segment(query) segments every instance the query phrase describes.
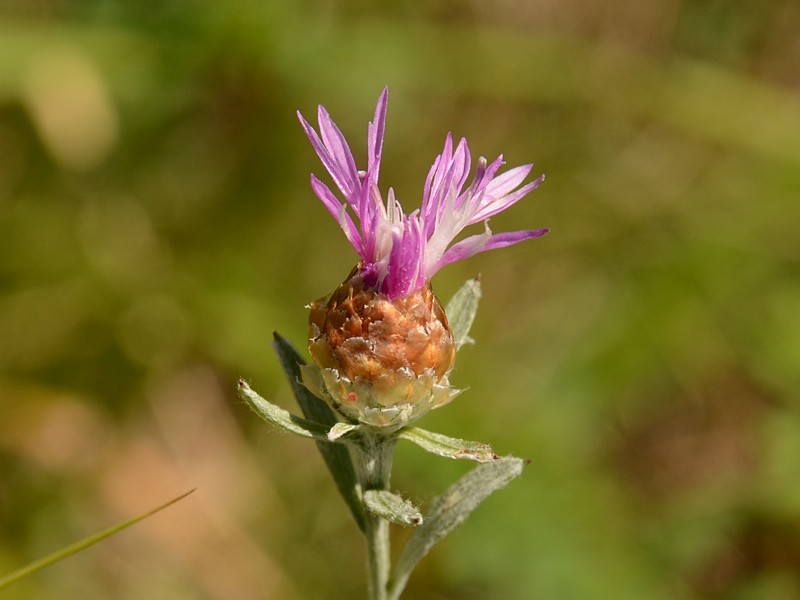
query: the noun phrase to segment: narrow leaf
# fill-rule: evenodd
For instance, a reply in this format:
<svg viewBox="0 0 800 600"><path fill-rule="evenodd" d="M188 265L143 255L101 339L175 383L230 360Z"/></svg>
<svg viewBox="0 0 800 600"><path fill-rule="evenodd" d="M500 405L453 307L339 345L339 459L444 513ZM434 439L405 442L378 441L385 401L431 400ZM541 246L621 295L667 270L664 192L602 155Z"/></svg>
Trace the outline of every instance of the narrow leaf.
<svg viewBox="0 0 800 600"><path fill-rule="evenodd" d="M466 282L454 295L447 304L445 311L458 349L464 345L474 342L468 335L474 320L481 295L480 279L477 277Z"/></svg>
<svg viewBox="0 0 800 600"><path fill-rule="evenodd" d="M360 429L361 425L340 422L335 424L327 433L327 439L332 442L338 440L349 433Z"/></svg>
<svg viewBox="0 0 800 600"><path fill-rule="evenodd" d="M421 514L409 501L404 499L398 495L385 490L367 490L364 494L364 502L366 507L371 513L388 521L397 524L407 526L417 526L422 524L423 518Z"/></svg>
<svg viewBox="0 0 800 600"><path fill-rule="evenodd" d="M428 452L447 458L472 460L483 463L495 461L499 459L488 444L452 438L441 434L414 427L408 427L398 431L398 437L414 443Z"/></svg>
<svg viewBox="0 0 800 600"><path fill-rule="evenodd" d="M276 405L269 402L252 390L244 380L239 380L238 385L238 390L243 399L247 401L253 411L266 421L286 432L322 441L329 441L325 427L318 424L296 416Z"/></svg>
<svg viewBox="0 0 800 600"><path fill-rule="evenodd" d="M334 412L326 403L310 393L300 381L300 366L306 363L287 340L275 332L273 345L291 386L292 390L305 417L311 421L322 425L327 433L338 421ZM317 441L317 446L337 486L359 527L363 531L365 526L362 503L358 493L356 474L349 451L343 446L325 441Z"/></svg>
<svg viewBox="0 0 800 600"><path fill-rule="evenodd" d="M389 600L396 600L402 591L413 569L435 543L464 521L475 508L492 493L506 485L521 473L526 461L513 457L503 457L495 462L479 465L460 479L443 494L434 499L430 511L424 518L424 523L412 533L400 556L390 589Z"/></svg>
<svg viewBox="0 0 800 600"><path fill-rule="evenodd" d="M4 577L0 578L0 590L19 580L85 549L145 519L176 503L196 490L193 489L139 516L92 535L25 566Z"/></svg>

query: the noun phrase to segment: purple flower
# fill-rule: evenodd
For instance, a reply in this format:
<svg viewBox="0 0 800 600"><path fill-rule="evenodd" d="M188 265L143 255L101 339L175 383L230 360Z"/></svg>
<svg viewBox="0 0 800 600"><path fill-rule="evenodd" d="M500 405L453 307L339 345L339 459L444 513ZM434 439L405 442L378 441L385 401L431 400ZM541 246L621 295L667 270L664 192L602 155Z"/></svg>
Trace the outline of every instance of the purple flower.
<svg viewBox="0 0 800 600"><path fill-rule="evenodd" d="M391 299L408 296L425 286L436 272L444 266L484 251L507 246L548 233L548 229L524 230L494 234L487 225L489 218L511 206L544 181L544 174L526 185L521 185L532 169L532 164L516 167L498 175L498 171L503 164L502 155L489 164L484 157L479 158L472 182L465 187L471 167L471 159L466 140L462 138L454 149L451 133L447 135L443 151L435 160L425 182L421 208L406 215L390 187L385 201L378 187L389 88L385 88L378 99L374 119L368 126L368 157L366 171L358 170L346 140L323 106L318 109L319 135L298 112L298 117L313 147L345 201L341 202L333 192L315 176L311 174L311 187L338 223L360 258L360 272L365 283ZM463 229L483 221L484 231L453 243Z"/></svg>

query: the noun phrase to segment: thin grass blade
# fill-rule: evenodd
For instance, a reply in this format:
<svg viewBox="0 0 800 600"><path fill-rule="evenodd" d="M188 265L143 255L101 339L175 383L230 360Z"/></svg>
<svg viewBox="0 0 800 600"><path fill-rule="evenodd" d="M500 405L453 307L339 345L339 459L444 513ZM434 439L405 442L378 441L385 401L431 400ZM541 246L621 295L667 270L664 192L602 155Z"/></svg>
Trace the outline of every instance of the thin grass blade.
<svg viewBox="0 0 800 600"><path fill-rule="evenodd" d="M193 489L147 512L129 520L92 535L25 566L0 579L0 590L19 580L81 551L137 523L154 515L179 501L196 490Z"/></svg>

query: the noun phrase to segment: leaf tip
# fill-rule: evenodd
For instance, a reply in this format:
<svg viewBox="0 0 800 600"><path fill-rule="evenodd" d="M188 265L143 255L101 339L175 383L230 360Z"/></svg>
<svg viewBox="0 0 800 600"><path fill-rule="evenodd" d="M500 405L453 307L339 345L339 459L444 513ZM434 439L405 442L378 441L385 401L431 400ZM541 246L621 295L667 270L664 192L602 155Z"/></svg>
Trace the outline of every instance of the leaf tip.
<svg viewBox="0 0 800 600"><path fill-rule="evenodd" d="M470 282L475 291L477 297L480 298L482 294L481 293L482 276L479 272Z"/></svg>

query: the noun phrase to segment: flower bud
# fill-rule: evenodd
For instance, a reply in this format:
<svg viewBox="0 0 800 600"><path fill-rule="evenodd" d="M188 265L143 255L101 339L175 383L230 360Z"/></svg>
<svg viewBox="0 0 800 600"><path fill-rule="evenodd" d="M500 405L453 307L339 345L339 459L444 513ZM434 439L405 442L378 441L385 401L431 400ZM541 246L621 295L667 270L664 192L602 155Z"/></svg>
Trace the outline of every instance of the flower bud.
<svg viewBox="0 0 800 600"><path fill-rule="evenodd" d="M378 427L401 427L451 400L460 391L452 389L447 376L453 365L456 347L446 316L429 283L407 296L391 298L364 283L361 270L357 267L327 300L321 299L312 305L309 320L309 350L319 370L304 368L303 379L307 387L324 398L341 414L350 420Z"/></svg>

